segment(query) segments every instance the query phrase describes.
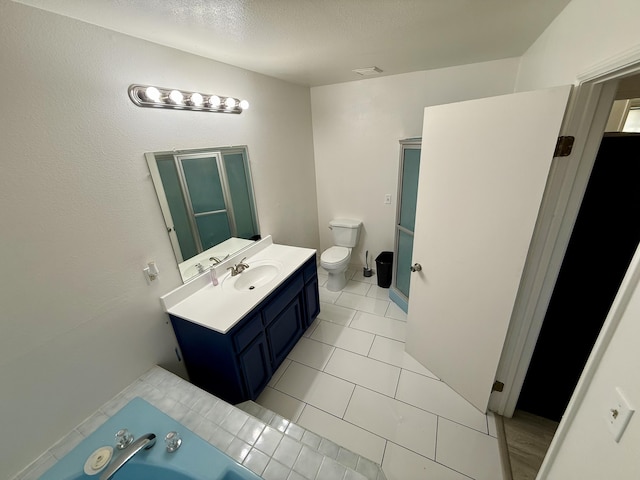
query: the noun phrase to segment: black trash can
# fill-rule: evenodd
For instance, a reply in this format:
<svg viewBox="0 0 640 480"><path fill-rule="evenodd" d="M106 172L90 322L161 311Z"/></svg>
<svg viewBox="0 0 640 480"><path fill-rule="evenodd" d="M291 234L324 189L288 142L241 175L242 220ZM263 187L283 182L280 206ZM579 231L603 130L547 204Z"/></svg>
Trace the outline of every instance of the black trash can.
<svg viewBox="0 0 640 480"><path fill-rule="evenodd" d="M389 251L382 251L375 260L376 264L377 282L378 286L384 288L389 288L391 284L392 276L393 252Z"/></svg>

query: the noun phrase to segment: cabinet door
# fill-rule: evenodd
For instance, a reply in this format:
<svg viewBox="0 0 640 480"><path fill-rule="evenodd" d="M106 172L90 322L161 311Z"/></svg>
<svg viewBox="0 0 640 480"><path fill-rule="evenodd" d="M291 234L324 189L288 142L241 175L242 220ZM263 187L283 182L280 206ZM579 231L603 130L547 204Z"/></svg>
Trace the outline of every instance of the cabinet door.
<svg viewBox="0 0 640 480"><path fill-rule="evenodd" d="M264 334L260 334L238 357L240 365L243 372L247 396L254 401L270 380L272 374L271 365L266 339Z"/></svg>
<svg viewBox="0 0 640 480"><path fill-rule="evenodd" d="M314 277L306 283L304 288L305 300L305 327L308 327L315 319L318 315L320 311L318 281L317 276Z"/></svg>
<svg viewBox="0 0 640 480"><path fill-rule="evenodd" d="M305 329L303 319L303 311L301 297L299 294L280 312L273 319L269 319L269 323L266 328L268 343L271 354L272 365L274 369L278 367L303 333Z"/></svg>

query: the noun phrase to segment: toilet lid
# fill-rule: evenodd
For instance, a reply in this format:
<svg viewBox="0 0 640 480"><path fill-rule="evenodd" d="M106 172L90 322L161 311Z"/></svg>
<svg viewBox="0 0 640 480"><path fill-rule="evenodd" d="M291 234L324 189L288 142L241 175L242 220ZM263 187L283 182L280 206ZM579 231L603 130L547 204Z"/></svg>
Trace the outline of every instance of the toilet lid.
<svg viewBox="0 0 640 480"><path fill-rule="evenodd" d="M346 259L349 255L349 249L345 247L333 246L326 250L321 254L321 262L328 264L333 264L338 263Z"/></svg>

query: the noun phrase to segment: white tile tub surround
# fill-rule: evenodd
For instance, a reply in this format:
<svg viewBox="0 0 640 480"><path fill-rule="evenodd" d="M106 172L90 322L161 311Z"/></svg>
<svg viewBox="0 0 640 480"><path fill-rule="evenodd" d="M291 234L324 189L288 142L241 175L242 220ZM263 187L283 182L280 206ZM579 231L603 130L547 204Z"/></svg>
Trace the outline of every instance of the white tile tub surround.
<svg viewBox="0 0 640 480"><path fill-rule="evenodd" d="M254 417L159 367L154 367L108 402L11 480L35 480L133 398L141 397L237 461L263 478L277 480L289 479L308 480L330 479L351 480L365 480L376 477L375 473L368 477L344 466L338 460L347 461L351 458L337 458L341 448L333 444L336 451L333 456L327 456L320 451L322 440L316 435L292 424L280 415L271 415L269 422ZM355 455L356 465L367 467L367 460Z"/></svg>

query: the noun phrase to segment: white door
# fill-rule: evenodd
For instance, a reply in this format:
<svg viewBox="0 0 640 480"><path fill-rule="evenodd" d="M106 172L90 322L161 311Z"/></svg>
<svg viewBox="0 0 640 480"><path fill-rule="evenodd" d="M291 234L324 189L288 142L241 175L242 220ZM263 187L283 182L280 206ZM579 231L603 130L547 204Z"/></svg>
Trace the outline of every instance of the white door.
<svg viewBox="0 0 640 480"><path fill-rule="evenodd" d="M413 261L421 265L423 270L413 273L409 303L406 350L414 357L482 412L486 410L550 167L570 89L566 86L547 90L521 93L425 108L413 254Z"/></svg>

